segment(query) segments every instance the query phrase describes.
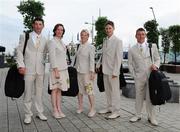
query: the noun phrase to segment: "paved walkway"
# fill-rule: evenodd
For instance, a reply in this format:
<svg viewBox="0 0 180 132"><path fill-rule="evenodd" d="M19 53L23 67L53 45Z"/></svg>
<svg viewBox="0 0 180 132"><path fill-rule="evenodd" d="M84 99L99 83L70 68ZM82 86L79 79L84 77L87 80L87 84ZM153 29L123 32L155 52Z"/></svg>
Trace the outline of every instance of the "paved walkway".
<svg viewBox="0 0 180 132"><path fill-rule="evenodd" d="M81 114L76 114L77 103L77 99L73 97L63 97L63 104L62 108L67 117L62 119L57 119L59 120L53 118L51 112L52 108L51 106L50 97L47 93L47 86L44 90L43 102L44 102L45 115L48 117L48 121L41 121L34 116L36 112L33 107L34 113L32 123L29 125L24 125L23 121L24 117L23 104L23 99L22 97L17 100L13 101L9 98L5 97L4 92L4 85L5 77L8 69L0 69L0 132L60 132L180 132L180 104L174 103L168 103L159 107L158 106L156 110L157 115L157 119L159 123L159 126L153 126L148 123L147 119L146 114L143 114L143 119L136 123L130 123L129 120L132 117L135 110L134 107L135 100L126 98L121 95L121 102L119 102L121 105L121 117L113 120L107 120L104 118L108 115L102 115L96 114L96 116L92 118L87 118L88 108L88 102L87 97L85 97L84 104L84 112ZM96 109L99 110L105 107L106 102L104 93L100 93L96 87L95 91L96 103ZM180 74L168 74L178 81Z"/></svg>

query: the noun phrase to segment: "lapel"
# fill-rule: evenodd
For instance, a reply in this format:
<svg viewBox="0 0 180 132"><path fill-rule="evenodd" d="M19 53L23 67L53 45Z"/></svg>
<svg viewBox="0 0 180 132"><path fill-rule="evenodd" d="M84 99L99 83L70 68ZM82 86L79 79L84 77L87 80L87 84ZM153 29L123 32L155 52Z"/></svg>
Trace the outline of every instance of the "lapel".
<svg viewBox="0 0 180 132"><path fill-rule="evenodd" d="M29 42L35 49L37 49L36 44L36 39L34 42L32 38L32 33L30 33ZM42 46L44 40L42 39L44 39L42 35L41 35L39 39L40 39L39 48Z"/></svg>
<svg viewBox="0 0 180 132"><path fill-rule="evenodd" d="M88 48L90 47L88 45L90 44L86 42L83 46L82 44L78 51L79 54L83 54L85 52L89 52Z"/></svg>
<svg viewBox="0 0 180 132"><path fill-rule="evenodd" d="M114 36L112 36L113 38L110 38L110 40L108 40L107 38L105 38L104 43L103 43L104 49L103 48L104 52L108 52L109 50L112 50L112 43L113 43L113 38L114 38ZM109 42L108 42L109 41Z"/></svg>
<svg viewBox="0 0 180 132"><path fill-rule="evenodd" d="M144 53L143 55L139 48L137 43L135 47L135 52L137 52L142 58L146 58L145 57Z"/></svg>
<svg viewBox="0 0 180 132"><path fill-rule="evenodd" d="M35 46L35 42L34 44L32 37L32 33L30 33L29 41L29 45L35 48L36 48Z"/></svg>
<svg viewBox="0 0 180 132"><path fill-rule="evenodd" d="M57 40L55 37L54 39L55 43L54 43L59 51L66 51L66 48L63 42L61 41L63 40Z"/></svg>
<svg viewBox="0 0 180 132"><path fill-rule="evenodd" d="M150 56L149 49L149 45L148 47L144 53L141 52L137 44L136 44L135 48L137 53L141 55L139 56L143 56L141 57L146 58ZM152 48L151 49L152 51Z"/></svg>
<svg viewBox="0 0 180 132"><path fill-rule="evenodd" d="M148 42L147 44L146 42L147 46L148 44L147 49L145 53L145 57L147 57L145 58L150 57L150 51L148 50L150 50ZM151 49L152 51L152 48Z"/></svg>

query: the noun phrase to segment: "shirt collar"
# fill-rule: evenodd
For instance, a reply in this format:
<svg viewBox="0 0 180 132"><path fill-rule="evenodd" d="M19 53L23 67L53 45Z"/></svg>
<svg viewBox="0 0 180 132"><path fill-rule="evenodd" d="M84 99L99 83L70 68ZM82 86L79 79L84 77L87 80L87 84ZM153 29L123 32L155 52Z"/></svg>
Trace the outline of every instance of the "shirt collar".
<svg viewBox="0 0 180 132"><path fill-rule="evenodd" d="M144 42L141 44L137 42L137 44L139 48L142 47L144 48L147 47L147 44L148 43Z"/></svg>
<svg viewBox="0 0 180 132"><path fill-rule="evenodd" d="M80 43L81 46L85 46L89 44L88 41L84 43L85 44Z"/></svg>
<svg viewBox="0 0 180 132"><path fill-rule="evenodd" d="M41 37L41 34L37 34L34 30L32 33L32 35L35 37Z"/></svg>
<svg viewBox="0 0 180 132"><path fill-rule="evenodd" d="M112 35L112 36L108 38L107 36L106 39L106 40L110 40L114 38L114 35Z"/></svg>

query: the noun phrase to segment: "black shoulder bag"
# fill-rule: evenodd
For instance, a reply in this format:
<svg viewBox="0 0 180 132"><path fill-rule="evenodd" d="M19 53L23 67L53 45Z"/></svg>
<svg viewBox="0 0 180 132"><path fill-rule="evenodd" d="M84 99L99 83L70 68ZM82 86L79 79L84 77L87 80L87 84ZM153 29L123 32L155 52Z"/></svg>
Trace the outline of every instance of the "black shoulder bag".
<svg viewBox="0 0 180 132"><path fill-rule="evenodd" d="M7 97L11 97L13 100L13 98L17 98L21 97L21 96L24 92L25 86L24 75L20 74L17 68L17 65L16 64L11 67L10 68L8 71L5 82L5 86L4 88L5 94ZM24 56L27 44L27 42L29 38L29 33L26 33L25 35L25 39L23 51L23 56Z"/></svg>
<svg viewBox="0 0 180 132"><path fill-rule="evenodd" d="M152 70L150 74L149 81L149 92L151 101L153 105L160 105L165 104L165 102L171 98L171 92L170 87L168 83L168 81L164 73L162 72L158 69L159 70ZM151 58L152 63L153 62L152 55L152 50L151 52L152 44L149 44L149 50Z"/></svg>

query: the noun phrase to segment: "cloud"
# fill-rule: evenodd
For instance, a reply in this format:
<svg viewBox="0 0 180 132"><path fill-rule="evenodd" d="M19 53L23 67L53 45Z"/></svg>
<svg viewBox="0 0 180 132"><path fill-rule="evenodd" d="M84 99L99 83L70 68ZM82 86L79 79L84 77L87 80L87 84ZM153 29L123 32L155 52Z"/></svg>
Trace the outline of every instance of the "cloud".
<svg viewBox="0 0 180 132"><path fill-rule="evenodd" d="M7 16L0 15L1 20L0 21L0 45L4 46L6 47L6 51L8 52L12 52L13 50L17 45L18 44L19 34L21 34L23 30L23 25L22 20L16 18L12 18Z"/></svg>
<svg viewBox="0 0 180 132"><path fill-rule="evenodd" d="M126 48L129 44L133 45L136 41L134 37L135 30L139 27L142 27L145 22L153 19L152 10L148 7L153 7L159 27L168 27L175 24L180 24L180 7L179 9L180 1L178 0L170 0L172 1L166 0L134 0L136 1L128 0L124 1L120 0L60 0L62 1L56 0L41 0L44 4L45 8L45 18L44 16L45 23L45 27L44 31L48 34L50 33L52 36L52 30L55 24L61 23L65 26L66 32L63 39L67 45L72 39L76 42L76 36L79 31L83 28L87 28L88 30L92 30L92 25L84 24L86 22L92 22L92 15L95 21L99 15L99 9L101 9L101 16L107 16L107 18L113 20L115 23L115 33L118 37L122 39ZM17 10L16 6L19 5L20 0L1 0L0 11L0 42L10 50L18 43L19 34L23 32L23 26L22 22L23 20L21 14Z"/></svg>

